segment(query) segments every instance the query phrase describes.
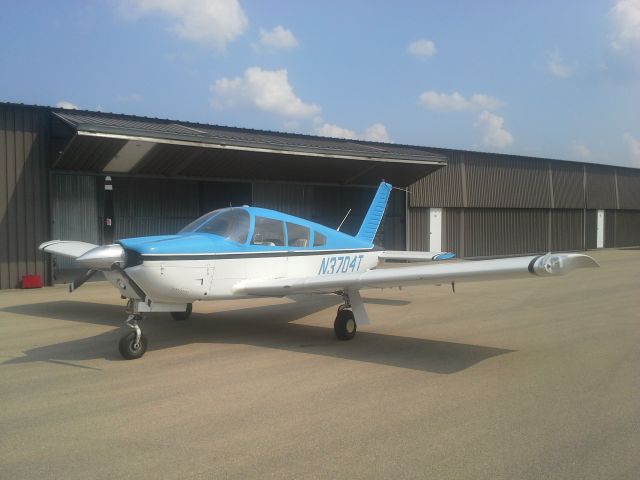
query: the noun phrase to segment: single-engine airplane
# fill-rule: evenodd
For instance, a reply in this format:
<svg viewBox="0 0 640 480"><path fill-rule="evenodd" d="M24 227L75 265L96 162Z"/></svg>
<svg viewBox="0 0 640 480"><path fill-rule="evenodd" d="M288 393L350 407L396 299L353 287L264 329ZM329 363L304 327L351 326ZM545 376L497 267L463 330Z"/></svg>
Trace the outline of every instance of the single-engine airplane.
<svg viewBox="0 0 640 480"><path fill-rule="evenodd" d="M349 340L356 334L357 324L368 324L369 320L360 295L360 289L422 284L434 284L515 278L533 275L538 277L562 275L576 268L597 267L595 260L584 254L555 254L474 261L465 261L376 269L381 262L388 260L430 262L452 258L453 254L445 252L413 252L387 251L374 247L373 241L382 220L392 186L383 181L379 186L358 233L353 236L307 220L272 210L248 206L223 208L204 215L183 228L177 234L123 239L114 244L99 246L83 242L54 240L39 245L41 250L72 258L89 270L84 276L70 285L70 292L76 289L97 271L101 271L128 301L126 325L131 329L119 342L120 353L126 359L140 358L147 350L147 340L138 326L143 314L149 312L170 312L175 320L186 320L191 313L193 301L265 297L281 297L300 294L337 294L343 298L334 322L335 336L341 340Z"/></svg>

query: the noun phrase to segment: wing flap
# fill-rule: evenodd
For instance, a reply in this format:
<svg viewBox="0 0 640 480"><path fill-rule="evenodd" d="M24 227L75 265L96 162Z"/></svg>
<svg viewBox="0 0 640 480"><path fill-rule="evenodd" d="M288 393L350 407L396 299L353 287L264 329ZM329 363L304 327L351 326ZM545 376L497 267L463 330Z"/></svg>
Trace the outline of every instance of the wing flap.
<svg viewBox="0 0 640 480"><path fill-rule="evenodd" d="M438 284L454 282L464 282L519 278L531 276L552 276L563 275L577 268L599 267L596 261L587 255L577 254L548 254L544 256L534 256L476 261L467 261L406 267L378 269L360 273L291 278L246 280L238 283L233 288L235 294L267 296L283 296L298 293L328 293L345 290L357 290L363 288L375 288L417 284Z"/></svg>
<svg viewBox="0 0 640 480"><path fill-rule="evenodd" d="M73 241L54 240L42 243L39 247L39 249L46 252L60 255L66 257L73 258L77 258L89 251L97 247L97 245L79 241Z"/></svg>
<svg viewBox="0 0 640 480"><path fill-rule="evenodd" d="M451 259L455 257L455 253L447 252L411 251L382 251L379 256L379 259L396 261L417 262L438 261Z"/></svg>

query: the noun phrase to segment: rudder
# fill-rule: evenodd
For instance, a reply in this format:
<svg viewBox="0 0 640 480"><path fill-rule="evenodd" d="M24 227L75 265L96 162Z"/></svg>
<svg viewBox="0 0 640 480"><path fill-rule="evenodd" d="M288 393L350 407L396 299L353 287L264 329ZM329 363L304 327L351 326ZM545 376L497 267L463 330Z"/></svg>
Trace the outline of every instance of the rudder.
<svg viewBox="0 0 640 480"><path fill-rule="evenodd" d="M367 213L361 226L356 236L357 239L372 243L378 230L385 211L390 193L392 189L392 185L383 181L380 184Z"/></svg>

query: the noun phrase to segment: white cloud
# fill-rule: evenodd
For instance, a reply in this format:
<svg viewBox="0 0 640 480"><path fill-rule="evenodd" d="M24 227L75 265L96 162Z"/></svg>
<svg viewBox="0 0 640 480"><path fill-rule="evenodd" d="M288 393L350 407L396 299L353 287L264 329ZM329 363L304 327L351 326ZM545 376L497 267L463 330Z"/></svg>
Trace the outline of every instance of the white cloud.
<svg viewBox="0 0 640 480"><path fill-rule="evenodd" d="M288 70L264 70L259 67L252 67L247 69L242 77L218 79L210 86L210 90L215 94L211 104L216 107L250 106L263 111L290 118L304 118L316 116L320 113L321 109L318 105L306 103L296 96L288 80Z"/></svg>
<svg viewBox="0 0 640 480"><path fill-rule="evenodd" d="M315 131L317 135L322 136L335 138L350 139L357 140L357 135L355 131L344 128L334 124L325 123L321 126L316 128Z"/></svg>
<svg viewBox="0 0 640 480"><path fill-rule="evenodd" d="M569 78L572 74L572 70L568 66L564 64L560 55L558 51L552 53L549 59L547 66L547 71L552 75L564 79Z"/></svg>
<svg viewBox="0 0 640 480"><path fill-rule="evenodd" d="M640 0L618 0L614 6L609 12L609 16L613 25L613 30L609 37L609 45L615 51L623 51L631 49L640 49Z"/></svg>
<svg viewBox="0 0 640 480"><path fill-rule="evenodd" d="M511 133L504 128L504 118L495 114L489 112L485 110L479 116L476 125L482 130L483 138L483 144L489 147L502 148L512 144L515 140Z"/></svg>
<svg viewBox="0 0 640 480"><path fill-rule="evenodd" d="M363 140L378 142L385 142L389 143L392 142L384 125L380 123L375 123L375 124L367 128L361 138Z"/></svg>
<svg viewBox="0 0 640 480"><path fill-rule="evenodd" d="M290 50L296 48L298 45L298 41L291 31L281 26L276 26L273 30L269 31L262 29L260 31L260 43L262 46L272 50Z"/></svg>
<svg viewBox="0 0 640 480"><path fill-rule="evenodd" d="M592 153L590 149L584 145L576 143L573 146L573 150L575 155L580 159L584 160L588 160L592 158Z"/></svg>
<svg viewBox="0 0 640 480"><path fill-rule="evenodd" d="M120 11L129 18L136 18L144 15L155 14L161 14L171 18L177 22L170 29L181 38L214 48L221 51L232 41L244 33L248 25L248 20L238 0L121 0Z"/></svg>
<svg viewBox="0 0 640 480"><path fill-rule="evenodd" d="M430 57L436 54L437 50L433 41L424 39L419 40L415 41L408 46L406 50L409 54L414 56L418 58L425 58Z"/></svg>
<svg viewBox="0 0 640 480"><path fill-rule="evenodd" d="M629 133L625 133L624 136L632 163L635 167L640 167L640 140L635 137Z"/></svg>
<svg viewBox="0 0 640 480"><path fill-rule="evenodd" d="M78 106L71 102L66 100L63 100L56 103L56 107L58 108L67 109L78 109Z"/></svg>
<svg viewBox="0 0 640 480"><path fill-rule="evenodd" d="M370 141L375 142L383 142L390 143L392 142L384 125L380 123L376 123L366 129L363 133L359 134L352 130L344 128L334 124L324 123L323 125L316 128L315 133L321 136L336 138Z"/></svg>
<svg viewBox="0 0 640 480"><path fill-rule="evenodd" d="M474 94L467 99L458 92L453 92L452 94L440 93L433 91L425 91L419 97L421 104L426 108L430 110L451 111L478 110L482 109L487 110L493 110L501 107L505 104L498 99L484 94Z"/></svg>

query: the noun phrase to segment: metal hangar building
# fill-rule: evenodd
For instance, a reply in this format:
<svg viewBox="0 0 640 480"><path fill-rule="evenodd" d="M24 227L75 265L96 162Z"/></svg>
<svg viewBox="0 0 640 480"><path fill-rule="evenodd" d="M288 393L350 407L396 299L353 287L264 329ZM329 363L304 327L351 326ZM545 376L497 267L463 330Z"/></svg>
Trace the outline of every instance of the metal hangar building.
<svg viewBox="0 0 640 480"><path fill-rule="evenodd" d="M527 157L337 139L218 126L143 117L0 102L0 289L17 288L24 274L40 274L47 284L63 279L75 266L71 260L49 258L37 250L39 244L50 239L81 240L98 244L117 238L172 233L202 214L222 206L248 204L280 210L336 228L351 209L342 231L356 232L376 186L383 178L399 188L393 192L377 242L388 249L447 250L464 257L528 254L552 251L640 245L640 170L628 168ZM105 177L111 178L112 192L105 203ZM105 208L113 221L105 230Z"/></svg>

